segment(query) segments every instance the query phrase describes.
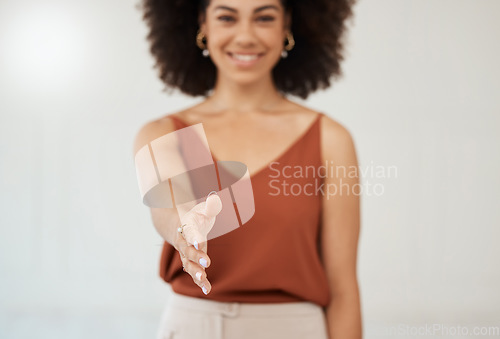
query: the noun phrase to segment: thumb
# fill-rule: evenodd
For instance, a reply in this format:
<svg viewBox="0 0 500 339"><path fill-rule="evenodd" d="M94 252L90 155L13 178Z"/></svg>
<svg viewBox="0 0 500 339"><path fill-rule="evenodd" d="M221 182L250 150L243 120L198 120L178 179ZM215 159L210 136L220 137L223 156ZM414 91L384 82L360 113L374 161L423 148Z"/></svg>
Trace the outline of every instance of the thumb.
<svg viewBox="0 0 500 339"><path fill-rule="evenodd" d="M204 213L208 218L214 217L218 215L222 209L222 203L220 197L216 194L211 194L207 197L206 201Z"/></svg>

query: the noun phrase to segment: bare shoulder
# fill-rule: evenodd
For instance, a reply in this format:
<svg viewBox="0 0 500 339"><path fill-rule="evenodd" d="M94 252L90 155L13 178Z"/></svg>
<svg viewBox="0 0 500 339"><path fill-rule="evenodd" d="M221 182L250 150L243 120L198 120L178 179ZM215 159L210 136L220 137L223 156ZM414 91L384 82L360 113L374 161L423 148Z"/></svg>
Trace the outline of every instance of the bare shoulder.
<svg viewBox="0 0 500 339"><path fill-rule="evenodd" d="M172 119L168 118L169 115L153 120L147 122L139 128L135 136L133 146L133 152L134 156L143 146L158 138L175 130L175 126Z"/></svg>
<svg viewBox="0 0 500 339"><path fill-rule="evenodd" d="M344 125L338 121L330 117L325 113L322 118L321 125L322 139L325 141L345 143L348 142L353 142L353 137L349 129Z"/></svg>
<svg viewBox="0 0 500 339"><path fill-rule="evenodd" d="M355 141L349 129L341 123L325 114L322 118L320 126L321 144L321 152L323 161L326 160L334 160L334 163L348 165L357 165Z"/></svg>
<svg viewBox="0 0 500 339"><path fill-rule="evenodd" d="M189 121L189 115L200 105L197 105L178 111L168 113L164 115L157 119L153 120L147 122L139 128L135 136L133 148L133 152L134 156L143 146L158 138L159 137L169 133L175 131L176 128L171 116L176 116L184 121Z"/></svg>

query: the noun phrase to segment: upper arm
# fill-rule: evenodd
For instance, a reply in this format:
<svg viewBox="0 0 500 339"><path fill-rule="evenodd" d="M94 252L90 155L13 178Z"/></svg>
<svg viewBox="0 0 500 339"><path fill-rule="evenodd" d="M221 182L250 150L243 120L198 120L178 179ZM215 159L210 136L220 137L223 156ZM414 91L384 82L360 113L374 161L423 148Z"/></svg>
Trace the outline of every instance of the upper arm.
<svg viewBox="0 0 500 339"><path fill-rule="evenodd" d="M175 127L171 119L162 119L160 120L150 121L140 127L140 128L135 136L133 143L133 156L135 160L135 156L140 149L147 145L154 140L164 135L176 131ZM157 224L163 224L166 216L165 212L171 213L167 211L176 211L175 205L173 208L150 208L151 215L154 223Z"/></svg>
<svg viewBox="0 0 500 339"><path fill-rule="evenodd" d="M358 290L356 272L357 250L360 227L359 169L354 141L349 131L339 123L325 116L321 125L322 163L327 165L327 173L325 180L323 202L323 224L321 240L321 253L330 287L333 295L340 293L350 293Z"/></svg>
<svg viewBox="0 0 500 339"><path fill-rule="evenodd" d="M135 137L133 145L133 153L134 157L140 149L154 140L169 133L177 131L172 119L167 118L157 120L148 122L140 128ZM183 177L178 180L173 180L170 182L172 191L175 192L175 197L184 203L184 210L187 206L196 205L193 201L195 196L192 184L188 177ZM175 164L174 166L179 173L186 173L187 169L184 163L184 156L177 148L177 146L169 145L173 146L167 149L162 148L161 156L166 157L171 164ZM172 210L177 212L177 208L175 205L170 208L150 208L153 220L163 220L164 217L163 212L166 210ZM192 205L186 205L187 201Z"/></svg>
<svg viewBox="0 0 500 339"><path fill-rule="evenodd" d="M171 119L162 119L148 122L141 127L138 131L134 139L133 146L133 156L135 157L136 153L144 146L156 139L162 136L171 132L175 131L175 127Z"/></svg>

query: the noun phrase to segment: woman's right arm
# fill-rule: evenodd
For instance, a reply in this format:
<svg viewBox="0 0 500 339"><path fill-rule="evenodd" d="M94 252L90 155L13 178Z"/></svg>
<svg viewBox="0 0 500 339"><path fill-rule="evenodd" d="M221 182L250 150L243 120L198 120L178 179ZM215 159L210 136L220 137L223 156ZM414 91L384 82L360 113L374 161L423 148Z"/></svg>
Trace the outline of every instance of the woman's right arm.
<svg viewBox="0 0 500 339"><path fill-rule="evenodd" d="M192 220L191 215L201 213L201 217L196 218L201 221L202 225L196 225L192 222L187 222L188 225L184 227L185 234L184 238L177 230L181 223L178 211L176 207L170 208L150 208L153 224L158 233L162 238L173 246L179 253L185 271L192 276L194 282L202 289L205 294L209 293L211 289L211 285L207 278L205 268L210 266L211 261L207 254L207 248L206 235L210 230L216 216L205 216L204 209L206 202L202 202L191 209L183 218L188 220ZM175 131L175 127L171 119L163 119L161 120L148 122L140 129L135 138L134 143L134 157L140 149L152 141L164 135ZM176 187L176 191L182 190L185 197L189 194L192 190L189 182L183 182L188 187ZM196 238L200 243L197 250L192 244ZM172 159L177 163L182 164L181 159ZM178 155L172 154L173 158Z"/></svg>
<svg viewBox="0 0 500 339"><path fill-rule="evenodd" d="M176 207L171 208L150 208L153 225L161 237L166 241L172 245L174 245L176 237L177 228L181 225ZM171 119L164 119L160 120L149 122L142 126L136 135L134 142L134 148L133 152L134 156L143 146L164 135L175 131L175 128Z"/></svg>

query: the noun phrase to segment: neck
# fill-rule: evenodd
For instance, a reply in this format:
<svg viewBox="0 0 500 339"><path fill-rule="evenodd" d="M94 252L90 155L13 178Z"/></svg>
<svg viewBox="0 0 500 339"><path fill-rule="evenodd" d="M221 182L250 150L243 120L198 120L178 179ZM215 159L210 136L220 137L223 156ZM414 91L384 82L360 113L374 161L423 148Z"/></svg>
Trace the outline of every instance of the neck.
<svg viewBox="0 0 500 339"><path fill-rule="evenodd" d="M206 101L215 111L228 111L234 113L243 113L261 111L269 111L283 103L284 97L276 88L272 80L271 74L257 81L249 83L245 83L235 82L231 79L225 77L219 73L216 82L213 93Z"/></svg>

